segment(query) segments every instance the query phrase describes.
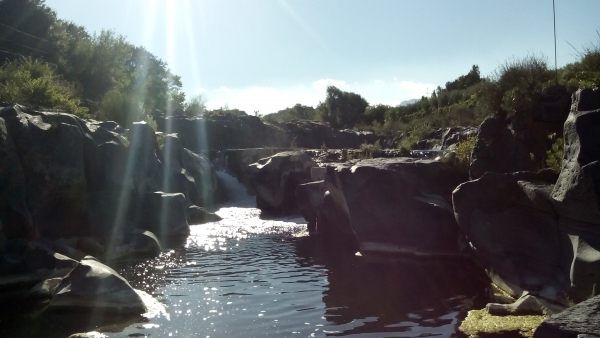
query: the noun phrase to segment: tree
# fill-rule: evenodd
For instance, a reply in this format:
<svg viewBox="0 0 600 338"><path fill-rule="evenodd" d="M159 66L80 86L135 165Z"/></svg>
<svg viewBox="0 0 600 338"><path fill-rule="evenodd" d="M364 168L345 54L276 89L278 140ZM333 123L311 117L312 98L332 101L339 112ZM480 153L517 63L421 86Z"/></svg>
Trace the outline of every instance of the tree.
<svg viewBox="0 0 600 338"><path fill-rule="evenodd" d="M366 109L369 105L367 101L358 94L343 91L334 86L328 86L325 102L320 103L318 109L323 121L330 123L332 127L339 128L351 128L361 121Z"/></svg>
<svg viewBox="0 0 600 338"><path fill-rule="evenodd" d="M206 110L206 99L204 95L202 94L198 94L190 99L189 101L185 103L184 112L185 115L190 116L200 116L204 114Z"/></svg>

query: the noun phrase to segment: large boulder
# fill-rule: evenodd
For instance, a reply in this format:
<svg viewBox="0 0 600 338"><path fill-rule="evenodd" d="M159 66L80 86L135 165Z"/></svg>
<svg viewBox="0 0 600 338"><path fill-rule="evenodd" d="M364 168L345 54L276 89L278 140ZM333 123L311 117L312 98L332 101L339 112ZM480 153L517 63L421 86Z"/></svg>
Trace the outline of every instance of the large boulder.
<svg viewBox="0 0 600 338"><path fill-rule="evenodd" d="M97 311L104 312L142 314L147 310L142 300L138 294L124 278L111 268L99 262L94 257L88 257L83 260L64 278L56 288L54 296L50 304L49 309L55 310L78 311Z"/></svg>
<svg viewBox="0 0 600 338"><path fill-rule="evenodd" d="M477 261L487 272L496 285L517 298L525 292L559 303L567 304L567 298L578 303L596 292L596 285L600 284L600 203L600 152L597 137L600 125L600 99L595 105L590 104L590 96L598 98L597 91L585 90L576 94L573 109L581 109L578 101L585 101L587 108L594 108L598 110L584 111L572 110L564 126L565 147L562 172L558 178L550 171L503 174L488 172L479 179L462 184L453 193L454 209L457 221L470 242Z"/></svg>
<svg viewBox="0 0 600 338"><path fill-rule="evenodd" d="M505 116L500 114L488 118L480 125L476 143L472 153L472 160L470 168L470 176L474 179L479 178L487 171L502 173L521 171L535 171L543 167L546 152L550 147L552 141L547 136L554 133L559 138L562 134L563 124L568 115L570 102L568 93L562 86L553 86L545 89L532 111L517 111Z"/></svg>
<svg viewBox="0 0 600 338"><path fill-rule="evenodd" d="M262 159L248 167L248 173L250 181L256 192L257 207L262 210L269 211L296 209L295 192L297 186L302 183L309 181L310 177L311 168L317 165L305 151L287 151Z"/></svg>
<svg viewBox="0 0 600 338"><path fill-rule="evenodd" d="M298 185L295 194L296 202L299 210L306 221L309 232L314 232L316 229L318 210L322 207L325 190L324 180L311 182Z"/></svg>
<svg viewBox="0 0 600 338"><path fill-rule="evenodd" d="M255 116L235 116L231 114L216 116L211 116L200 118L192 118L181 116L155 116L159 129L166 133L177 133L181 141L183 147L198 153L208 150L241 149L248 148L258 148L270 146L279 148L289 146L290 139L283 130L261 122L260 118Z"/></svg>
<svg viewBox="0 0 600 338"><path fill-rule="evenodd" d="M180 193L172 193L154 192L154 193L145 193L135 216L136 218L135 223L138 227L144 230L148 230L155 234L162 243L169 243L173 241L177 241L190 234L190 229L186 217L186 210L188 203L184 195Z"/></svg>
<svg viewBox="0 0 600 338"><path fill-rule="evenodd" d="M4 119L16 151L25 178L24 185L27 205L34 225L43 236L54 238L66 233L74 235L87 235L89 231L84 211L84 204L87 187L84 163L84 135L79 126L62 122L58 119L45 121L43 115L32 115L24 113L19 106L10 106L3 109L0 113L0 117ZM17 213L23 217L23 211Z"/></svg>
<svg viewBox="0 0 600 338"><path fill-rule="evenodd" d="M312 121L292 121L283 125L289 135L291 141L295 146L310 149L318 149L324 146L330 149L340 149L351 148L355 149L359 148L362 143L373 143L377 140L377 136L371 132L361 132L348 129L342 130L338 130L330 127L328 123Z"/></svg>
<svg viewBox="0 0 600 338"><path fill-rule="evenodd" d="M162 153L164 168L164 176L162 182L162 191L173 193L178 192L183 193L189 202L196 205L207 206L212 206L214 203L214 196L217 190L217 179L212 165L209 160L183 147L177 134L169 134L164 136L164 146L162 149Z"/></svg>
<svg viewBox="0 0 600 338"><path fill-rule="evenodd" d="M451 201L451 191L458 185L466 180L466 176L458 171L454 166L436 161L405 158L382 159L361 160L354 164L347 164L328 166L325 181L325 196L317 220L317 231L334 240L339 233L348 238L355 233L355 241L350 241L349 246L359 245L361 251L381 251L422 255L455 255L461 253L460 242L462 238L452 212Z"/></svg>
<svg viewBox="0 0 600 338"><path fill-rule="evenodd" d="M533 338L584 338L600 337L600 296L596 296L567 309L560 313L553 315L542 323L534 332Z"/></svg>
<svg viewBox="0 0 600 338"><path fill-rule="evenodd" d="M125 179L130 181L132 187L136 193L141 194L147 192L161 191L161 179L163 176L163 169L158 157L158 147L155 132L146 122L134 122L129 131L129 138L130 142L127 159L127 165L125 173Z"/></svg>
<svg viewBox="0 0 600 338"><path fill-rule="evenodd" d="M247 191L253 194L255 193L251 184L247 169L249 165L257 162L261 159L272 156L276 154L288 150L281 148L252 148L250 149L229 149L217 152L213 163L215 163L216 169L221 171L225 171L236 177L238 181L246 187Z"/></svg>
<svg viewBox="0 0 600 338"><path fill-rule="evenodd" d="M0 157L2 160L0 162L0 222L4 222L3 235L9 238L20 238L33 239L36 233L31 215L27 206L25 187L25 177L14 145L6 127L4 120L0 117Z"/></svg>
<svg viewBox="0 0 600 338"><path fill-rule="evenodd" d="M462 127L450 127L443 131L441 138L441 146L444 150L452 146L464 141L470 137L476 136L479 128L473 127Z"/></svg>

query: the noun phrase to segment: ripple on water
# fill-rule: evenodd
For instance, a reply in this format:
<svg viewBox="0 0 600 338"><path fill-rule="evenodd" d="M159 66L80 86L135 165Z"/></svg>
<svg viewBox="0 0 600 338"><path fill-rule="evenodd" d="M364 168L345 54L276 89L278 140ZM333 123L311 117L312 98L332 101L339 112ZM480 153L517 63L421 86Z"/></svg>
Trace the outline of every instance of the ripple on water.
<svg viewBox="0 0 600 338"><path fill-rule="evenodd" d="M321 245L315 237L295 236L306 229L305 221L297 215L267 218L254 207L254 199L243 195L243 187L235 185L229 193L241 197L217 210L223 221L191 226L191 233L184 245L165 252L155 259L135 264L119 271L135 288L153 296L158 302L153 305L155 312L133 323L95 330L108 337L320 337L328 336L397 337L451 336L470 307L483 305L483 283L473 276L470 266L464 262L417 262L395 258L370 256L359 257L342 255ZM235 179L220 173L220 178L231 188Z"/></svg>

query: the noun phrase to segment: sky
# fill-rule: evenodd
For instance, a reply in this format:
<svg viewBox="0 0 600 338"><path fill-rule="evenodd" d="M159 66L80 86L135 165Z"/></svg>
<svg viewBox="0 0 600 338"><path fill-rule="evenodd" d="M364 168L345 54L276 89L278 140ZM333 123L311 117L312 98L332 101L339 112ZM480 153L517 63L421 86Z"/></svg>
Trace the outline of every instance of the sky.
<svg viewBox="0 0 600 338"><path fill-rule="evenodd" d="M241 109L251 114L257 111L262 115L290 107L298 103L313 106L324 100L327 86L334 85L343 90L360 94L371 104L397 105L403 101L430 94L432 90L468 72L474 64L478 64L482 75L487 76L506 60L534 54L546 56L549 63L554 68L553 2L547 0L265 0L46 0L46 4L57 12L58 17L85 27L90 32L112 30L126 37L131 44L143 46L168 64L172 72L182 77L183 90L188 98L201 94L206 98L209 110L224 107ZM577 60L577 50L600 42L599 0L555 0L556 14L557 60L559 67Z"/></svg>

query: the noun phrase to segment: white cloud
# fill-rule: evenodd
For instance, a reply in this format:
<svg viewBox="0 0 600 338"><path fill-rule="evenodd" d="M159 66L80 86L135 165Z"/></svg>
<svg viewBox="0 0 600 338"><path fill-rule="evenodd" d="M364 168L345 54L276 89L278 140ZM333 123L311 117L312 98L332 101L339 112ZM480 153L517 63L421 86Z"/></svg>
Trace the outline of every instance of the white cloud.
<svg viewBox="0 0 600 338"><path fill-rule="evenodd" d="M207 92L207 109L216 109L226 105L230 108L235 108L246 111L250 115L255 111L259 111L261 115L271 113L293 106L298 103L311 106L316 106L320 100L324 98L324 93L319 91L307 90L301 87L286 89L280 89L269 87L253 87L242 89L232 89L225 91L219 89Z"/></svg>
<svg viewBox="0 0 600 338"><path fill-rule="evenodd" d="M341 89L348 90L351 86L345 82L347 81L328 79L321 79L314 82L313 83L313 87L316 89L324 91L326 90L328 86L333 86L337 87Z"/></svg>
<svg viewBox="0 0 600 338"><path fill-rule="evenodd" d="M222 86L218 88L201 92L207 97L207 109L217 109L226 105L230 108L237 108L251 114L255 111L259 111L261 115L275 112L293 106L298 103L314 107L325 98L327 86L333 85L343 90L350 91L360 94L371 104L385 104L394 106L405 100L417 98L432 92L438 85L411 81L383 80L374 80L364 83L356 83L352 87L343 80L322 79L312 83L312 86L301 85L287 88L261 87L237 88L229 88Z"/></svg>

